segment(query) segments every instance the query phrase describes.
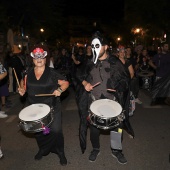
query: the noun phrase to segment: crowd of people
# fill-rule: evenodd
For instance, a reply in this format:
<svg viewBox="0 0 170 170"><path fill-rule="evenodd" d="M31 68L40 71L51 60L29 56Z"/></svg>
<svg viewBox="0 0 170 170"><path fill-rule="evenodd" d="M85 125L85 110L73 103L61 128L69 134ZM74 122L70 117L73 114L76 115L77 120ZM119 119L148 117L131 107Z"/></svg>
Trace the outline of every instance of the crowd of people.
<svg viewBox="0 0 170 170"><path fill-rule="evenodd" d="M83 154L86 149L86 139L88 127L90 130L90 139L92 146L92 150L88 158L90 162L94 162L97 158L100 152L100 134L102 130L101 126L110 132L110 144L112 156L116 158L120 164L126 164L127 160L122 150L123 131L127 132L132 139L136 136L130 121L130 117L136 109L130 110L132 107L131 99L132 95L135 103L142 104L142 102L139 98L139 93L140 89L145 89L152 93L152 105L155 104L157 98L163 98L168 103L170 95L160 96L159 86L168 81L166 77L170 72L170 58L169 47L167 43L163 43L161 47L162 51L158 53L158 51L150 51L146 48L140 45L135 48L127 45L120 45L114 50L110 48L107 39L98 30L92 37L91 42L84 47L74 47L70 50L64 47L50 51L46 45L37 44L30 49L30 55L24 55L20 52L12 51L9 52L3 63L0 63L0 85L1 107L7 106L9 94L9 83L12 84L12 93L19 93L22 97L26 98L25 108L34 104L41 103L49 106L52 111L52 122L49 126L48 133L42 130L34 133L38 147L38 151L34 158L40 160L51 152L58 155L62 166L67 165L67 159L65 155L64 144L64 137L62 129L62 123L61 94L66 91L71 86L75 93L75 98L78 108L80 120L79 133L80 146ZM91 105L96 101L114 101L120 105L121 109L120 116L114 126L108 127L97 119L95 123L89 114ZM0 118L6 118L8 115L2 109L0 112ZM4 157L0 147L0 159ZM11 70L12 82L9 82L10 78L10 72ZM163 91L168 91L168 87L164 87ZM37 98L36 94L43 94Z"/></svg>

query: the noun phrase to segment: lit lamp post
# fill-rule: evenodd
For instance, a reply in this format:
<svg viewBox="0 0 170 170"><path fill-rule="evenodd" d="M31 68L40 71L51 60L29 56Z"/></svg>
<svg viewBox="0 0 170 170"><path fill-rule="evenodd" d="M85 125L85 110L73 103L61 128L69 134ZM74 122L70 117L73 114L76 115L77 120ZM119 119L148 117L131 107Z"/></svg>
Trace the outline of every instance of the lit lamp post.
<svg viewBox="0 0 170 170"><path fill-rule="evenodd" d="M43 38L44 29L42 28L40 29L41 35L41 41L45 40Z"/></svg>
<svg viewBox="0 0 170 170"><path fill-rule="evenodd" d="M142 29L140 28L133 28L132 31L134 35L138 35L135 37L134 45L138 44L137 43L137 39L139 35L140 34Z"/></svg>
<svg viewBox="0 0 170 170"><path fill-rule="evenodd" d="M138 33L140 32L140 28L136 28L135 33L139 34Z"/></svg>
<svg viewBox="0 0 170 170"><path fill-rule="evenodd" d="M138 38L139 34L141 31L141 29L140 28L136 28L134 32L134 34L137 34L137 38ZM135 45L137 43L137 39L136 38L135 41Z"/></svg>
<svg viewBox="0 0 170 170"><path fill-rule="evenodd" d="M165 32L164 37L164 41L166 41L166 38L167 36Z"/></svg>
<svg viewBox="0 0 170 170"><path fill-rule="evenodd" d="M162 39L161 37L160 39L161 43L166 42L166 41L167 36L165 32Z"/></svg>
<svg viewBox="0 0 170 170"><path fill-rule="evenodd" d="M41 27L40 32L43 33L44 31L43 27L42 29Z"/></svg>
<svg viewBox="0 0 170 170"><path fill-rule="evenodd" d="M117 39L117 43L119 46L119 43L121 39L119 36Z"/></svg>

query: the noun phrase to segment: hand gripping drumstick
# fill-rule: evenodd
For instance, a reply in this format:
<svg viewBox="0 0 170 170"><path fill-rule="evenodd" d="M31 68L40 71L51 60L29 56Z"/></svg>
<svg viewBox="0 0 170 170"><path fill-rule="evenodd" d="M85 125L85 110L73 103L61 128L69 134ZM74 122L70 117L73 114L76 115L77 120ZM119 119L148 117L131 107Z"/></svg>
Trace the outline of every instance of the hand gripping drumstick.
<svg viewBox="0 0 170 170"><path fill-rule="evenodd" d="M15 76L15 77L17 81L18 87L20 88L19 80L18 79L15 69L13 67L13 69Z"/></svg>

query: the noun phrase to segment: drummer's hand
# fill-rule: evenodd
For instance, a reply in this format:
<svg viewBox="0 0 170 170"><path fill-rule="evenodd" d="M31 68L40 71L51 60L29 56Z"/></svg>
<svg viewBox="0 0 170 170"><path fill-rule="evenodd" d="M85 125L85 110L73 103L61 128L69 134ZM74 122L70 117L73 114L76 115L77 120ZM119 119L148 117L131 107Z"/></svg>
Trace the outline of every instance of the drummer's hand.
<svg viewBox="0 0 170 170"><path fill-rule="evenodd" d="M55 96L56 97L61 95L61 92L57 90L56 89L53 93Z"/></svg>
<svg viewBox="0 0 170 170"><path fill-rule="evenodd" d="M21 96L23 96L25 93L25 89L23 88L18 88L18 91Z"/></svg>
<svg viewBox="0 0 170 170"><path fill-rule="evenodd" d="M93 90L93 86L89 83L85 84L87 85L84 85L86 91L90 91Z"/></svg>

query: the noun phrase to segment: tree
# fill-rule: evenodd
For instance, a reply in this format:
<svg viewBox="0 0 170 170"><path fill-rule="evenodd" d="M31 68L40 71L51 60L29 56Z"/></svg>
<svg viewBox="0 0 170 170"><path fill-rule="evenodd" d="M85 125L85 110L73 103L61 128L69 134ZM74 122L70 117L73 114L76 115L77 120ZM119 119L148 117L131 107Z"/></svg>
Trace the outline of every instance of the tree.
<svg viewBox="0 0 170 170"><path fill-rule="evenodd" d="M156 37L160 37L162 36L162 32L167 31L165 32L170 32L170 9L169 11L170 5L170 1L166 0L156 0L152 1L144 0L125 0L125 22L128 26L129 28L140 27L145 28L143 29L148 30L147 35L151 37L149 38Z"/></svg>
<svg viewBox="0 0 170 170"><path fill-rule="evenodd" d="M40 0L35 0L37 1L31 0L7 0L9 1L2 0L0 7L4 9L4 11L2 15L0 12L0 18L4 16L4 14L8 18L8 22L9 24L19 28L19 32L22 27L24 29L24 33L30 37L35 37L33 38L39 39L41 35L40 28L42 28L45 30L43 34L44 39L51 41L53 41L57 38L61 38L61 35L66 35L67 21L66 23L67 18L64 16L65 0L44 0L43 2Z"/></svg>

